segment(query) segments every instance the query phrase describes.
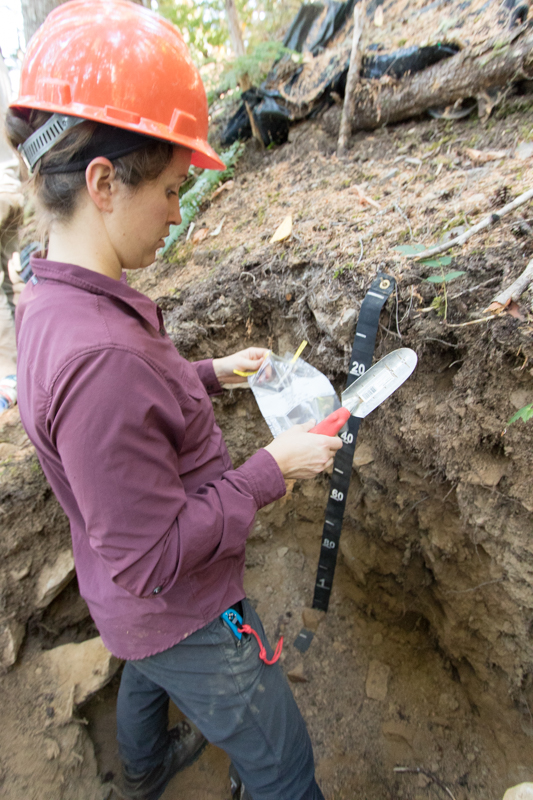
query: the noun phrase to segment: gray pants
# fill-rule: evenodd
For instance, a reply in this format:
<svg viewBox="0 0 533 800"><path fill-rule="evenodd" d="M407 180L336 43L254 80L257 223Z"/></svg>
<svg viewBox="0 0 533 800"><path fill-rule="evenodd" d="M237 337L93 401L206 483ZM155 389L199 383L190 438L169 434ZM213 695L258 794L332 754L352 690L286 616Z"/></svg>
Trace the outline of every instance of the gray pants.
<svg viewBox="0 0 533 800"><path fill-rule="evenodd" d="M308 733L287 681L279 665L266 665L258 658L259 648L254 636L244 634L240 642L221 619L217 619L169 650L141 660L127 662L122 676L117 705L117 725L120 755L124 763L137 774L160 764L168 744L168 697L197 725L208 741L224 750L230 757L253 800L325 800L315 780L312 748ZM259 618L251 605L243 599L243 620L258 632L270 658L272 653Z"/></svg>

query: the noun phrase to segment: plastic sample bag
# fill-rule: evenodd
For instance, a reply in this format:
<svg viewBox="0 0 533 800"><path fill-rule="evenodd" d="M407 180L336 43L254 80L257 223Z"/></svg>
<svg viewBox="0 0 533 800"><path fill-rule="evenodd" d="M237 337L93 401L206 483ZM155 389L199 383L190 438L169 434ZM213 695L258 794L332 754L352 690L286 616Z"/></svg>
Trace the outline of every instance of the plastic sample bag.
<svg viewBox="0 0 533 800"><path fill-rule="evenodd" d="M248 378L248 382L258 404L260 410L274 437L296 424L301 424L313 419L318 423L341 406L340 402L330 381L319 371L300 358L295 358L290 352L283 357L270 353L264 361L257 373Z"/></svg>

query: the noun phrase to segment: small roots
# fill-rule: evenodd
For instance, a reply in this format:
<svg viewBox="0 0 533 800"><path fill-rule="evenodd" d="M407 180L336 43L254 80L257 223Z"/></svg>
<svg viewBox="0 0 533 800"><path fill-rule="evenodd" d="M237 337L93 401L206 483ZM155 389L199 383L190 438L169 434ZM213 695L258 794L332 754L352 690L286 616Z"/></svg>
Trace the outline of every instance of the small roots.
<svg viewBox="0 0 533 800"><path fill-rule="evenodd" d="M393 771L396 773L422 774L444 791L452 800L456 800L450 789L436 776L431 772L419 767L394 767Z"/></svg>

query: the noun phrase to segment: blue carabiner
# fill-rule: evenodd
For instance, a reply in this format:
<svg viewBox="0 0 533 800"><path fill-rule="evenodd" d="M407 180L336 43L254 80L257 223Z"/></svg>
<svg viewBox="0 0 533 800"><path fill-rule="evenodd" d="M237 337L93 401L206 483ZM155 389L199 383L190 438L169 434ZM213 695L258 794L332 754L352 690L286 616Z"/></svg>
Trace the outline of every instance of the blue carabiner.
<svg viewBox="0 0 533 800"><path fill-rule="evenodd" d="M238 640L241 640L242 634L239 629L237 625L241 626L243 623L243 619L241 615L233 608L229 608L220 615L223 621L228 625L232 632Z"/></svg>

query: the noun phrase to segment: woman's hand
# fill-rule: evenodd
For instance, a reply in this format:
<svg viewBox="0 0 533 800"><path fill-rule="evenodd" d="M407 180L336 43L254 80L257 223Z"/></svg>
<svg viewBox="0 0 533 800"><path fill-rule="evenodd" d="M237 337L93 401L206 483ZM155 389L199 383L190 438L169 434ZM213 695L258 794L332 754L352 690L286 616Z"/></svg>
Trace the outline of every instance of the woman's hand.
<svg viewBox="0 0 533 800"><path fill-rule="evenodd" d="M238 370L241 372L255 372L258 370L269 351L265 348L254 347L250 347L231 355L221 358L213 359L213 366L217 379L221 384L242 383L244 379L243 377L235 374L233 370Z"/></svg>
<svg viewBox="0 0 533 800"><path fill-rule="evenodd" d="M283 474L284 478L291 479L305 479L313 477L332 465L335 453L342 447L342 440L337 436L328 436L320 434L307 433L316 424L313 420L301 425L296 425L281 434L265 448L275 459Z"/></svg>

